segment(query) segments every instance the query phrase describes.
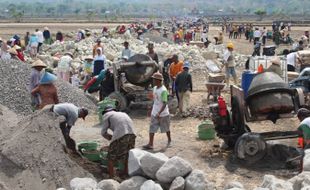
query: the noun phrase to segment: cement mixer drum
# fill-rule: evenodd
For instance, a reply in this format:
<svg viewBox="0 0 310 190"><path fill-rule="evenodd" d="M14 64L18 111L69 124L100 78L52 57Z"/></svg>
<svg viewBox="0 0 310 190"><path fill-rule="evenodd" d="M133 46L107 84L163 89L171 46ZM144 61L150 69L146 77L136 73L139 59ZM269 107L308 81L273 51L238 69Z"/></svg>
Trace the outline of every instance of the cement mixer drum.
<svg viewBox="0 0 310 190"><path fill-rule="evenodd" d="M143 86L145 87L149 85L152 81L151 82L151 77L158 69L158 64L154 61L148 56L143 54L136 54L128 59L128 62L123 64L122 70L125 72L126 79L131 83L138 86ZM128 64L128 66L124 65Z"/></svg>

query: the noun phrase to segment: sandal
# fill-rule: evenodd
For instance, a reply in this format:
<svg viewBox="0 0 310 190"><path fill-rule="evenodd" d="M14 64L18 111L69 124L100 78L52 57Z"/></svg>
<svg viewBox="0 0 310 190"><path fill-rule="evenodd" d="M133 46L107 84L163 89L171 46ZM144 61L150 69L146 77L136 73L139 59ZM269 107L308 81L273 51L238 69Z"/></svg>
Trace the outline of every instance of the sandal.
<svg viewBox="0 0 310 190"><path fill-rule="evenodd" d="M153 148L153 146L152 146L148 144L141 147L145 150L152 150Z"/></svg>

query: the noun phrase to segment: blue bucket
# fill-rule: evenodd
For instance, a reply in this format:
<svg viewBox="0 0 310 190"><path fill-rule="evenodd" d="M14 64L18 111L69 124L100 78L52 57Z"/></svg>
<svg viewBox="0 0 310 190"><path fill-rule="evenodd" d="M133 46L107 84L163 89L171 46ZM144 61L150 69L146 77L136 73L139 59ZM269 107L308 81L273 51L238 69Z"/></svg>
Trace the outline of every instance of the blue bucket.
<svg viewBox="0 0 310 190"><path fill-rule="evenodd" d="M57 76L55 76L55 75L48 72L45 72L40 81L40 84L48 84L52 83L57 80Z"/></svg>

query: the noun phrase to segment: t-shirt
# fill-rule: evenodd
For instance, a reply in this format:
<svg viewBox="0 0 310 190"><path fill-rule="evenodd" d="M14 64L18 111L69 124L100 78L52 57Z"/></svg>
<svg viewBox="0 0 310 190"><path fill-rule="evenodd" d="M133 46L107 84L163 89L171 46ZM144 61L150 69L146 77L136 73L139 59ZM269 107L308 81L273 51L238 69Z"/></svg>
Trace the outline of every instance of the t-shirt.
<svg viewBox="0 0 310 190"><path fill-rule="evenodd" d="M233 53L227 49L224 53L223 59L226 67L233 67L235 66L235 62Z"/></svg>
<svg viewBox="0 0 310 190"><path fill-rule="evenodd" d="M296 64L296 60L297 52L294 52L287 55L287 64L290 65L294 66L295 68Z"/></svg>
<svg viewBox="0 0 310 190"><path fill-rule="evenodd" d="M127 56L127 58L130 58L132 55L132 53L130 49L123 49L122 53L122 57Z"/></svg>
<svg viewBox="0 0 310 190"><path fill-rule="evenodd" d="M109 129L113 131L113 135L111 141L112 142L118 139L119 139L125 135L130 134L135 134L134 131L133 126L133 122L129 116L125 113L121 112L111 111L105 114L104 114L103 118L101 134L104 135L107 131Z"/></svg>
<svg viewBox="0 0 310 190"><path fill-rule="evenodd" d="M261 32L259 30L255 30L254 33L254 38L260 38L261 36Z"/></svg>
<svg viewBox="0 0 310 190"><path fill-rule="evenodd" d="M78 116L79 108L73 104L69 103L62 103L54 105L54 107L53 111L58 115L64 116L66 119L67 125L72 126L74 125L78 118Z"/></svg>
<svg viewBox="0 0 310 190"><path fill-rule="evenodd" d="M310 140L310 117L309 117L305 119L300 123L300 124L298 128L299 131L302 131L304 140Z"/></svg>
<svg viewBox="0 0 310 190"><path fill-rule="evenodd" d="M165 86L163 84L160 88L154 87L153 92L154 101L151 114L152 116L156 116L158 114L162 107L164 103L168 103L168 92ZM165 109L161 112L160 117L164 117L170 115L168 105L166 105Z"/></svg>
<svg viewBox="0 0 310 190"><path fill-rule="evenodd" d="M184 62L180 61L177 63L172 63L170 66L170 73L171 77L176 77L178 73L182 72L183 68L183 63Z"/></svg>
<svg viewBox="0 0 310 190"><path fill-rule="evenodd" d="M38 38L38 42L41 43L43 43L44 39L43 32L42 31L38 31L35 33Z"/></svg>

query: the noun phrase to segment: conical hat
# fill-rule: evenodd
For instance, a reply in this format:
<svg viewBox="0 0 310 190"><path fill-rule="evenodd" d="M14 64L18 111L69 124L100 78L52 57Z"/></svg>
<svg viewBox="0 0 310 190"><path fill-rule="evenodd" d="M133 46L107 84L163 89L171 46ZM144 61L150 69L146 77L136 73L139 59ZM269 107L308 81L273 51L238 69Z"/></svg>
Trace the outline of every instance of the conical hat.
<svg viewBox="0 0 310 190"><path fill-rule="evenodd" d="M55 76L55 75L48 72L45 72L43 76L40 81L40 84L50 84L57 80L57 76Z"/></svg>
<svg viewBox="0 0 310 190"><path fill-rule="evenodd" d="M39 59L37 60L36 61L32 63L32 67L47 67L47 65Z"/></svg>
<svg viewBox="0 0 310 190"><path fill-rule="evenodd" d="M22 48L20 46L16 45L15 44L13 48L16 50L20 50Z"/></svg>
<svg viewBox="0 0 310 190"><path fill-rule="evenodd" d="M85 60L93 60L93 58L90 54L89 56L85 56L84 59Z"/></svg>

